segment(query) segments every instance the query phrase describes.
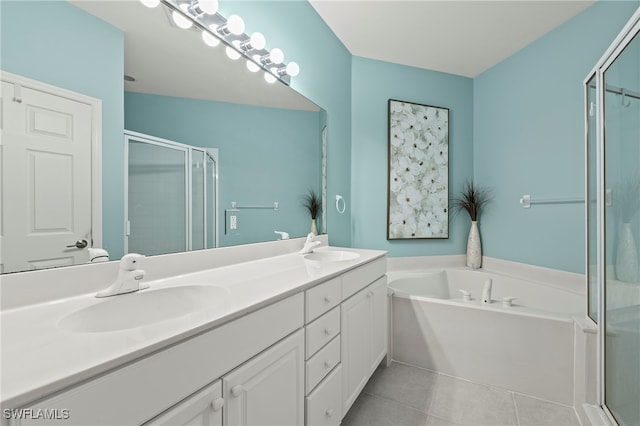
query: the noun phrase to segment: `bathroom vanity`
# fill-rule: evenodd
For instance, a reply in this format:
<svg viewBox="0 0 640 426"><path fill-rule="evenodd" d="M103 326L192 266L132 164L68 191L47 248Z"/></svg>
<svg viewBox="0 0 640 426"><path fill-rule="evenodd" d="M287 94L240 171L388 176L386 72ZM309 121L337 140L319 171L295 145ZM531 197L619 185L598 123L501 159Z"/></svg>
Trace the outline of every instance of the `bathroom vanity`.
<svg viewBox="0 0 640 426"><path fill-rule="evenodd" d="M2 313L2 424L79 424L83 425L184 424L223 425L266 424L291 425L337 425L387 353L387 305L385 252L323 247L310 256L291 253L165 277L147 281L151 288L139 292L98 299L91 293L6 309ZM175 255L148 258L147 273L158 263Z"/></svg>

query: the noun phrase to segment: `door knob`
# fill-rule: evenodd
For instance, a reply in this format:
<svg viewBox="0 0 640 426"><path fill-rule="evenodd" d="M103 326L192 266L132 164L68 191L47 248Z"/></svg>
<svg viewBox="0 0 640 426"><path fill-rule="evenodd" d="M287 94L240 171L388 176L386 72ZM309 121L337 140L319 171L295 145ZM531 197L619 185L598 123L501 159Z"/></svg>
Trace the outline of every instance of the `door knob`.
<svg viewBox="0 0 640 426"><path fill-rule="evenodd" d="M86 248L88 245L88 244L87 240L81 239L83 240L77 240L74 244L65 246L68 248L75 248L73 247L80 249Z"/></svg>

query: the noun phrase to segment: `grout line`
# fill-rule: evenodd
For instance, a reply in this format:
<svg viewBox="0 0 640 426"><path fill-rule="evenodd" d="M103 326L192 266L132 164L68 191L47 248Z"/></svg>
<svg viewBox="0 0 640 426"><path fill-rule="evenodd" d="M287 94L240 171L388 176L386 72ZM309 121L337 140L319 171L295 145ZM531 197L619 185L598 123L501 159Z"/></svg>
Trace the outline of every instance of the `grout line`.
<svg viewBox="0 0 640 426"><path fill-rule="evenodd" d="M426 412L414 407L397 400L381 395L376 394L366 393L368 396L385 400L392 403L400 406L400 407L409 409L428 416L429 414Z"/></svg>
<svg viewBox="0 0 640 426"><path fill-rule="evenodd" d="M440 373L435 373L437 374L433 391L431 399L429 406L427 410L427 416L431 415L431 413L434 403L439 391L440 385Z"/></svg>
<svg viewBox="0 0 640 426"><path fill-rule="evenodd" d="M515 396L514 392L510 392L511 394L511 398L514 408L514 410L516 418L516 424L519 426L521 425L518 407L516 402L515 400Z"/></svg>

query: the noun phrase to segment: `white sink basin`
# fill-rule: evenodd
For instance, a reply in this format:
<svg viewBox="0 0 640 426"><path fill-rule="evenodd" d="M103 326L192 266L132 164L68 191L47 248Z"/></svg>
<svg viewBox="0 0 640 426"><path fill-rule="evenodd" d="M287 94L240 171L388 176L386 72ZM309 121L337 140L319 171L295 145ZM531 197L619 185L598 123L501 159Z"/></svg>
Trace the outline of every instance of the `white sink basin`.
<svg viewBox="0 0 640 426"><path fill-rule="evenodd" d="M311 261L324 262L334 262L347 261L357 259L361 255L355 252L339 250L332 250L330 251L316 251L310 254L304 256L304 258Z"/></svg>
<svg viewBox="0 0 640 426"><path fill-rule="evenodd" d="M121 330L140 327L184 316L199 311L222 305L226 302L229 291L223 287L208 285L188 285L184 286L142 290L134 293L117 295L102 299L96 299L95 303L90 306L75 311L62 318L58 324L60 328L77 332L101 332Z"/></svg>

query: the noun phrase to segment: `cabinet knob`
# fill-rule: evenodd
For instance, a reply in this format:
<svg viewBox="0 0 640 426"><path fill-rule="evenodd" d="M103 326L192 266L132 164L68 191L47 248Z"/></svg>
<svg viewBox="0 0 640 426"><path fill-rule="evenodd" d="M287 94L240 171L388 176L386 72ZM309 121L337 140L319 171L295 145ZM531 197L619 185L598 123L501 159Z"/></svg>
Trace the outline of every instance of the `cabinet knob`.
<svg viewBox="0 0 640 426"><path fill-rule="evenodd" d="M330 336L332 333L332 332L331 328L327 327L328 328L325 328L324 332L326 336Z"/></svg>
<svg viewBox="0 0 640 426"><path fill-rule="evenodd" d="M325 413L326 417L331 418L333 416L334 412L335 411L331 408L330 408L325 411Z"/></svg>
<svg viewBox="0 0 640 426"><path fill-rule="evenodd" d="M331 368L332 364L330 361L331 360L327 360L324 362L324 366L327 368Z"/></svg>
<svg viewBox="0 0 640 426"><path fill-rule="evenodd" d="M325 296L324 299L325 303L327 304L331 303L332 299L330 296Z"/></svg>
<svg viewBox="0 0 640 426"><path fill-rule="evenodd" d="M370 290L367 294L367 298L369 298L373 297L374 293L371 291Z"/></svg>
<svg viewBox="0 0 640 426"><path fill-rule="evenodd" d="M243 393L244 389L242 385L237 385L233 387L232 387L230 392L233 397L238 397Z"/></svg>
<svg viewBox="0 0 640 426"><path fill-rule="evenodd" d="M213 401L212 402L212 408L214 412L220 411L222 408L224 404L224 399L222 398L218 398Z"/></svg>

